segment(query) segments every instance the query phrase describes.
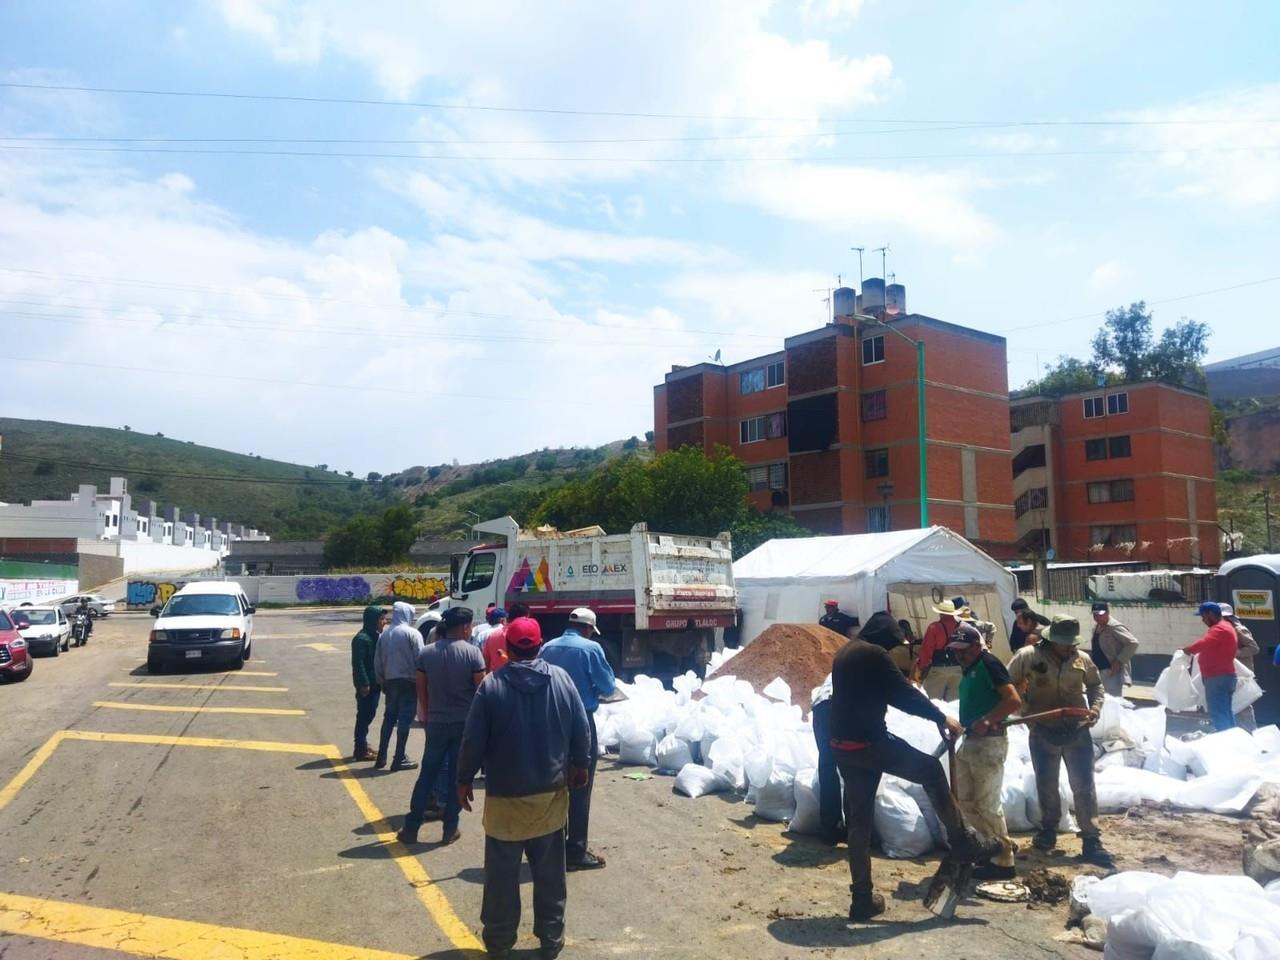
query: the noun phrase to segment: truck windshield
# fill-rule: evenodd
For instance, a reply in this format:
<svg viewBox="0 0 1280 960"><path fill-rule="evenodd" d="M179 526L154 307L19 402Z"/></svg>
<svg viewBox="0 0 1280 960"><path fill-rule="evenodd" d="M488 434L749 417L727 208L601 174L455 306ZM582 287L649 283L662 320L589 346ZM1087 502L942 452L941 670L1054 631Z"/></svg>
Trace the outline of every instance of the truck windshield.
<svg viewBox="0 0 1280 960"><path fill-rule="evenodd" d="M467 568L464 580L461 587L461 592L466 593L486 588L492 583L496 566L496 553L481 553L473 556Z"/></svg>
<svg viewBox="0 0 1280 960"><path fill-rule="evenodd" d="M163 617L197 616L204 615L236 616L240 614L240 608L235 596L222 594L192 594L188 595L174 595L161 613Z"/></svg>

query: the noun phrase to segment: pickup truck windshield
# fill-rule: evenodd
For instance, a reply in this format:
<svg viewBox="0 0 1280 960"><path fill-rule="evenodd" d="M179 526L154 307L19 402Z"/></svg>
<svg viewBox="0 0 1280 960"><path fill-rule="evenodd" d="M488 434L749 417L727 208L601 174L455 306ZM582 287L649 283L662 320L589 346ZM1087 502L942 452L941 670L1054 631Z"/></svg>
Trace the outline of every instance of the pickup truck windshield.
<svg viewBox="0 0 1280 960"><path fill-rule="evenodd" d="M217 594L191 594L173 596L162 612L162 617L200 616L205 615L238 616L242 612L237 600L233 595Z"/></svg>

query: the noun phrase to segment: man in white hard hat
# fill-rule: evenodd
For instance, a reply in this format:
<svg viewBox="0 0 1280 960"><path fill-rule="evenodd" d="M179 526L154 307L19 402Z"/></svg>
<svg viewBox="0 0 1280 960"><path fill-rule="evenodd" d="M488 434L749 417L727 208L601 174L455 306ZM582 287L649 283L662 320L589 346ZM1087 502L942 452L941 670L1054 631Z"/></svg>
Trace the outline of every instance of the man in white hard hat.
<svg viewBox="0 0 1280 960"><path fill-rule="evenodd" d="M591 797L598 753L598 741L594 715L601 698L611 696L615 691L615 677L601 645L593 638L600 635L595 612L583 606L571 612L565 634L543 645L540 656L545 661L566 671L577 689L587 713L590 738L590 749L586 788L571 791L566 842L566 868L570 871L598 869L605 866L605 860L588 849L588 835Z"/></svg>

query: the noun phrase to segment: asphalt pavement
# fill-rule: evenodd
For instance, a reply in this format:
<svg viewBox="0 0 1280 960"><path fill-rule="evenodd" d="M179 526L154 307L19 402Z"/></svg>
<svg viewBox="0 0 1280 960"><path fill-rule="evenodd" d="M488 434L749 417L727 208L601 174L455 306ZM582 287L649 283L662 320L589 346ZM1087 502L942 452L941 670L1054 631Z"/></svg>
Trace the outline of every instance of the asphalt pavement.
<svg viewBox="0 0 1280 960"><path fill-rule="evenodd" d="M424 845L411 852L394 841L416 774L381 772L350 760L354 708L348 652L359 609L264 612L257 617L253 658L242 670L148 675L144 665L148 616L124 613L99 622L89 646L37 662L28 682L0 686L5 729L0 734L0 957L10 960L146 957L257 960L478 957L483 841L479 813L463 814L461 843L439 848L437 823L423 827ZM841 853L754 819L748 806L720 795L693 800L673 795L669 776L633 781L611 760L600 767L593 807L593 847L609 860L600 872L570 874L567 957L826 957L860 946L868 956L1087 956L1082 948L1053 940L1062 931L1063 911L991 904L967 904L953 924L934 919L920 907L920 883L934 864L877 861L877 881L891 901L883 922L847 924L848 876ZM527 875L519 956L535 956ZM420 757L424 733L414 729L409 752Z"/></svg>

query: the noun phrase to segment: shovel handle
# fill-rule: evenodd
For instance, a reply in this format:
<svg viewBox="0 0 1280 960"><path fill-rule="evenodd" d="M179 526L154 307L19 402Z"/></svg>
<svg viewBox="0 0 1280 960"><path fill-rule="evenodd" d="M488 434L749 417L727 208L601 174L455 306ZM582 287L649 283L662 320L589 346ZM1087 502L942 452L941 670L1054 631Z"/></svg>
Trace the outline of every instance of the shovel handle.
<svg viewBox="0 0 1280 960"><path fill-rule="evenodd" d="M1026 724L1043 720L1062 719L1070 718L1075 719L1086 719L1093 715L1088 708L1066 707L1023 716L1007 718L1004 722L1006 726Z"/></svg>

